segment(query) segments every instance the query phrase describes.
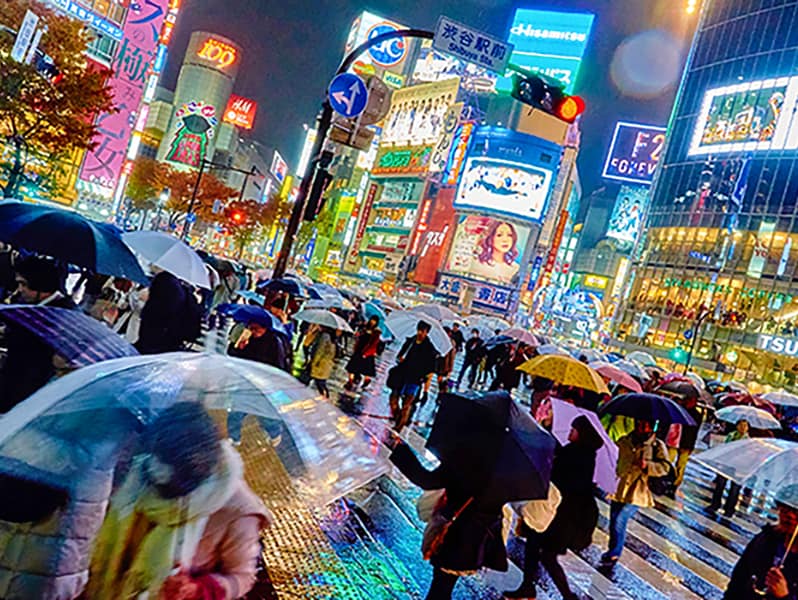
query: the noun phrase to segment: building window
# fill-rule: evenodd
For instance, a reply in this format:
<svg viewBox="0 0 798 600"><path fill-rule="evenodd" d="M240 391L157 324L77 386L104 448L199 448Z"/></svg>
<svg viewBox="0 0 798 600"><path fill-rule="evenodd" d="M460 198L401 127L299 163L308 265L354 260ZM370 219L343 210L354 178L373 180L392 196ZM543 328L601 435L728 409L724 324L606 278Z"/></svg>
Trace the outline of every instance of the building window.
<svg viewBox="0 0 798 600"><path fill-rule="evenodd" d="M105 35L94 32L96 37L89 43L88 52L93 55L102 60L110 63L113 59L115 55L119 45L117 41Z"/></svg>

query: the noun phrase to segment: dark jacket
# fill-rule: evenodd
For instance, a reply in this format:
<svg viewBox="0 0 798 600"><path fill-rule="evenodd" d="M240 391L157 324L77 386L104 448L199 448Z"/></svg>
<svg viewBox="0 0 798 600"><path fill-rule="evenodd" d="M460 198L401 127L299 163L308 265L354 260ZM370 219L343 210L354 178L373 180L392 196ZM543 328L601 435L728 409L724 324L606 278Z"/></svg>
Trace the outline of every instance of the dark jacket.
<svg viewBox="0 0 798 600"><path fill-rule="evenodd" d="M462 331L458 329L459 330L452 330L451 334L451 338L456 351L457 352L462 351L465 340Z"/></svg>
<svg viewBox="0 0 798 600"><path fill-rule="evenodd" d="M576 552L582 550L591 544L592 536L597 524L599 512L595 498L593 482L596 458L596 451L581 443L569 443L556 451L552 472L552 481L560 492L562 498L554 518L549 527L543 535L542 544L543 549L561 554L570 549Z"/></svg>
<svg viewBox="0 0 798 600"><path fill-rule="evenodd" d="M427 338L421 343L416 343L416 336L412 336L407 338L400 351L398 356L403 359L401 362L402 366L401 371L403 381L407 383L416 383L427 377L429 374L434 372L438 353L431 341Z"/></svg>
<svg viewBox="0 0 798 600"><path fill-rule="evenodd" d="M696 445L699 431L703 420L703 413L696 407L685 409L695 421L696 426L682 425L681 434L679 442L679 449L693 451ZM667 431L667 427L663 429Z"/></svg>
<svg viewBox="0 0 798 600"><path fill-rule="evenodd" d="M484 342L479 338L471 337L465 344L465 356L464 360L466 364L475 364L481 361L481 360L484 355Z"/></svg>
<svg viewBox="0 0 798 600"><path fill-rule="evenodd" d="M149 289L149 296L141 314L139 338L135 345L140 354L152 354L178 351L182 349L186 330L184 320L189 317L186 312L188 289L174 276L166 272L160 272L153 279Z"/></svg>
<svg viewBox="0 0 798 600"><path fill-rule="evenodd" d="M751 540L734 568L723 600L751 600L764 598L773 600L772 596L758 596L753 590L754 580L759 588L764 589L765 576L776 560L777 553L780 557L784 553L785 538L784 534L780 533L771 525L767 525ZM786 599L791 600L798 600L798 555L792 553L788 556L783 568L783 572L787 580L790 592Z"/></svg>
<svg viewBox="0 0 798 600"><path fill-rule="evenodd" d="M9 322L6 327L4 335L0 345L5 346L7 353L0 377L0 413L7 412L46 384L56 374L53 362L54 351L48 343L21 326ZM47 303L47 306L69 309L76 309L75 305L70 298L63 296Z"/></svg>
<svg viewBox="0 0 798 600"><path fill-rule="evenodd" d="M502 536L502 501L484 499L481 495L486 486L479 484L479 478L469 477L471 488L464 484L465 480L457 471L442 464L431 472L424 468L408 445L402 444L391 454L390 459L411 482L425 490L446 489L446 504L443 510L449 518L461 509L470 498L474 499L449 528L439 551L429 560L434 567L459 572L477 571L483 567L505 572L508 568L507 555Z"/></svg>
<svg viewBox="0 0 798 600"><path fill-rule="evenodd" d="M290 373L291 369L291 352L290 343L286 337L271 331L266 331L262 337L251 337L245 347L240 349L232 345L228 349L228 355L235 357L255 361L273 366Z"/></svg>

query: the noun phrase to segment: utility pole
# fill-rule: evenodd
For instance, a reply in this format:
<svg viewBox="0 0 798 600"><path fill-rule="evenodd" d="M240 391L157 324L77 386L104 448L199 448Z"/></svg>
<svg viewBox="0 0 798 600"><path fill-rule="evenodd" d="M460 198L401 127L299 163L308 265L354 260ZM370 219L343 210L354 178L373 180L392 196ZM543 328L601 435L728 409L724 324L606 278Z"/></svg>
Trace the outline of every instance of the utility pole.
<svg viewBox="0 0 798 600"><path fill-rule="evenodd" d="M273 272L273 278L277 279L283 276L286 271L293 243L304 215L308 193L316 172L333 118L333 110L326 96L322 106L322 110L318 120L317 135L313 148L310 154L311 159L307 170L300 185L297 198L292 211L282 244ZM387 33L379 35L355 48L343 61L336 72L336 76L346 72L360 55L372 47L394 39L407 38L434 39L434 33L430 31L417 29L407 29Z"/></svg>

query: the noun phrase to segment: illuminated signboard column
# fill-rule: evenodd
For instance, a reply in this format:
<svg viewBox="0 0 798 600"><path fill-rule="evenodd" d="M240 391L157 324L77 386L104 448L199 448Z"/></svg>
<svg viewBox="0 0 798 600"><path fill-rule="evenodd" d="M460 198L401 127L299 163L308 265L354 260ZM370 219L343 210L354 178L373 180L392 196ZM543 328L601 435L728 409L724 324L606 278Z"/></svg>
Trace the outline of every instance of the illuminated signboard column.
<svg viewBox="0 0 798 600"><path fill-rule="evenodd" d="M242 52L237 44L219 35L201 31L192 33L175 92L174 111L169 128L159 149L158 159L167 161L178 167L197 169L203 159L212 160L215 148L215 138L218 124L223 120L239 68Z"/></svg>
<svg viewBox="0 0 798 600"><path fill-rule="evenodd" d="M123 169L133 129L140 117L140 107L152 68L158 62L160 34L171 5L175 5L175 0L151 0L145 3L131 3L123 32L123 38L117 54L112 64L114 75L110 81L115 107L119 112L102 114L97 119L98 133L96 137L97 145L95 149L86 153L79 175L79 182L109 198L113 195Z"/></svg>

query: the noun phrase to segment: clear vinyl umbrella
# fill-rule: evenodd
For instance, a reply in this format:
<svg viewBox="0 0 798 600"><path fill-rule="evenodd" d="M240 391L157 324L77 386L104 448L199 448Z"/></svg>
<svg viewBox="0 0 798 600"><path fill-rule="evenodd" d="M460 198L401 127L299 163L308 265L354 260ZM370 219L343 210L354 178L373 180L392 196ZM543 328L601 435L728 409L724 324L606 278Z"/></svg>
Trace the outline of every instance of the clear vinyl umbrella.
<svg viewBox="0 0 798 600"><path fill-rule="evenodd" d="M287 373L263 364L214 354L172 353L117 359L86 367L49 384L4 416L0 430L0 470L14 468L46 472L65 480L93 466L99 453L111 458L125 440L135 436L164 409L178 402L201 402L218 421L222 430L236 421L239 427L251 415L247 423L259 425L258 433L275 445L276 452L302 494L313 503L326 504L350 492L386 472L388 463L376 451L377 446L358 424ZM250 424L243 428L245 436L253 429ZM242 447L257 448L257 444L242 444ZM244 456L244 462L256 458Z"/></svg>
<svg viewBox="0 0 798 600"><path fill-rule="evenodd" d="M394 311L386 318L385 325L388 330L398 339L402 341L408 337L416 335L418 323L421 321L427 322L431 327L429 334L429 338L437 351L442 356L447 354L453 347L449 336L440 323L429 316L408 311Z"/></svg>

